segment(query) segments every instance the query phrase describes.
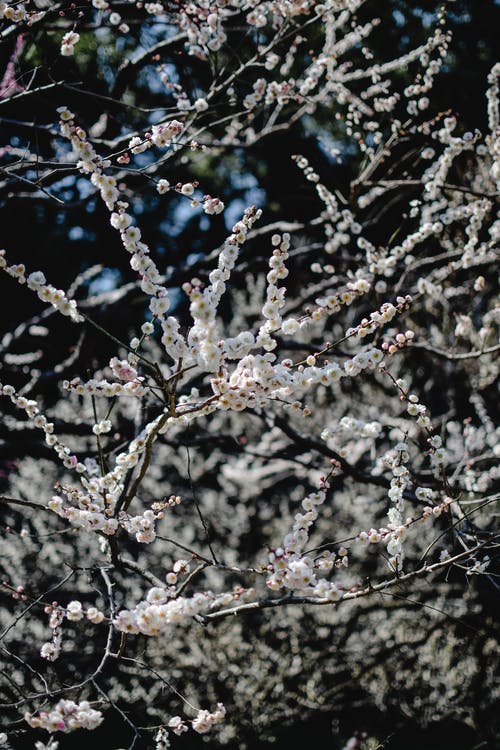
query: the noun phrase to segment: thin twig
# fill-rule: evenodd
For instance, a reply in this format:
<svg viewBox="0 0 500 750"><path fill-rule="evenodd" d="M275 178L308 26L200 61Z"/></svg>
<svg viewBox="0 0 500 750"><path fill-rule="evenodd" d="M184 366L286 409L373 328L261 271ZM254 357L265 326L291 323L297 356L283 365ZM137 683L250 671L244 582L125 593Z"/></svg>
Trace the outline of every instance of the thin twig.
<svg viewBox="0 0 500 750"><path fill-rule="evenodd" d="M74 574L74 570L71 570L70 573L57 583L52 586L35 599L17 616L10 623L3 631L0 635L0 642L7 634L25 615L46 598L46 596L62 587Z"/></svg>
<svg viewBox="0 0 500 750"><path fill-rule="evenodd" d="M196 493L193 482L191 474L191 463L189 447L186 445L187 459L187 471L189 480L194 502L197 512L202 524L205 534L207 542L214 564L217 565L218 561L213 549L211 545L210 537L208 527L202 514L199 504L197 500Z"/></svg>

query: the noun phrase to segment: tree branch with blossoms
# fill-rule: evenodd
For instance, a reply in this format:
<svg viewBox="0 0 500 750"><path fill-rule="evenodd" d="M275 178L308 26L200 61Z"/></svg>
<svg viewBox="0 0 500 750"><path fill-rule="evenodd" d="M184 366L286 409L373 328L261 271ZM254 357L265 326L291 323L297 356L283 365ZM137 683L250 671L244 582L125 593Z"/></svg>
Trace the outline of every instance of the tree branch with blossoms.
<svg viewBox="0 0 500 750"><path fill-rule="evenodd" d="M375 16L363 21L365 0L243 1L132 3L96 0L86 5L0 1L0 34L4 44L19 36L8 65L9 97L0 92L8 143L1 149L3 188L13 206L27 189L29 200L83 212L98 245L99 264L85 268L85 259L47 266L20 242L0 251L0 266L18 299L49 307L14 324L2 339L1 391L6 430L26 438L25 453L1 470L7 487L0 500L6 543L2 589L7 617L0 620L7 655L18 663L4 692L9 723L4 743L28 742L55 750L75 730L104 731L114 713L130 745L160 750L186 732L220 732L237 718L210 687L200 701L192 684L183 687L182 637L192 646L202 626L262 612L272 630L274 608L325 609L332 624L343 616L343 602L385 608L381 593L419 592L419 583L495 581L498 428L494 423L499 311L493 279L500 225L497 210L500 144L497 63L487 79L485 132L466 130L455 113L433 111L433 87L453 43L443 7L424 40L383 60L375 50L384 25ZM293 145L286 157L300 184L300 214L281 216L264 198L272 183L272 157L260 184L238 173L237 158L253 169L260 150L278 134ZM254 184L252 201L242 202L224 182L229 168L232 184ZM28 122L24 106L47 96L43 118ZM344 159L350 148L350 179L340 186L333 167ZM310 154L309 139L328 144L322 162ZM20 157L23 130L36 134ZM176 679L164 679L157 662L165 661ZM67 243L88 230L67 226ZM41 445L30 464L28 442ZM148 211L155 211L159 226L149 226ZM216 638L215 628L203 628L203 637ZM60 282L71 267L75 283ZM94 102L85 109L82 91ZM153 690L159 703L144 699Z"/></svg>

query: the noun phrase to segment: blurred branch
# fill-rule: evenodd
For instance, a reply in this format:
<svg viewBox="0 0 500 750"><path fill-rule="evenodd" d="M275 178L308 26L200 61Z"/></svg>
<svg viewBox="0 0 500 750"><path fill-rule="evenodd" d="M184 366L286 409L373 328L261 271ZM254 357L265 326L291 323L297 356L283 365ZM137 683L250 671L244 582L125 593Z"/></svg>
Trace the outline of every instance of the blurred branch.
<svg viewBox="0 0 500 750"><path fill-rule="evenodd" d="M481 357L482 356L500 351L500 345L489 347L482 350L462 353L455 353L440 349L424 343L416 342L411 346L418 349L419 348L427 351L449 360L464 360Z"/></svg>

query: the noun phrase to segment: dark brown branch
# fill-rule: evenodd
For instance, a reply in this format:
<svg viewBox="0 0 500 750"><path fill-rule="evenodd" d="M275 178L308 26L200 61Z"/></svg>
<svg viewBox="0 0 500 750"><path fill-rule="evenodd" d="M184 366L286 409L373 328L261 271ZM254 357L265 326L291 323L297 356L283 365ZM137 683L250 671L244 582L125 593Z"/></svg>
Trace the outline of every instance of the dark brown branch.
<svg viewBox="0 0 500 750"><path fill-rule="evenodd" d="M38 510L43 510L48 512L53 513L49 508L43 505L29 501L15 498L11 498L3 496L0 496L0 505L15 505L32 508Z"/></svg>

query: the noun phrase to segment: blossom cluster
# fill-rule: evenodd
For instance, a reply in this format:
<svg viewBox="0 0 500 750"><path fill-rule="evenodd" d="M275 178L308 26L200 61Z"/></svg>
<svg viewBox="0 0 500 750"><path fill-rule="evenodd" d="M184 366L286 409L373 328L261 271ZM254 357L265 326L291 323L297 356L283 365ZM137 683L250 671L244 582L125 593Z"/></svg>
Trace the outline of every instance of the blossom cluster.
<svg viewBox="0 0 500 750"><path fill-rule="evenodd" d="M428 454L430 457L431 463L439 473L447 461L447 454L442 445L442 440L441 436L437 434L433 434L433 427L429 416L427 407L421 403L418 396L414 393L409 393L407 380L403 378L398 378L395 382L403 400L407 402L407 413L412 417L416 417L416 424L426 432L428 436L427 441L429 445Z"/></svg>
<svg viewBox="0 0 500 750"><path fill-rule="evenodd" d="M131 516L117 505L124 492L124 481L128 471L136 466L148 445L166 419L166 415L161 415L148 424L128 446L128 451L117 454L113 469L97 477L90 477L88 462L79 462L75 456L68 456L69 450L63 446L58 448L59 444L56 439L53 444L56 451L63 453L65 466L75 469L80 476L80 485L59 485L59 495L54 495L48 503L48 508L69 522L73 526L108 535L114 535L120 526L135 534L138 541L148 543L154 539L154 528L157 521L163 517L163 509L178 504L177 498L154 504L154 509L146 509L142 515ZM95 425L94 434L104 434L112 428L109 420L102 420Z"/></svg>
<svg viewBox="0 0 500 750"><path fill-rule="evenodd" d="M19 394L11 384L0 385L0 393L8 398L18 409L22 409L34 427L42 430L45 436L45 443L54 450L60 460L67 469L71 469L75 468L83 472L84 468L78 461L76 455L72 454L70 448L63 443L54 433L54 423L48 420L46 416L40 412L37 402Z"/></svg>
<svg viewBox="0 0 500 750"><path fill-rule="evenodd" d="M84 382L78 376L70 381L63 381L63 388L69 391L73 391L79 395L87 394L93 396L101 396L111 398L118 396L133 396L139 398L144 395L147 389L139 382L130 381L125 383L110 382L105 379L97 379L93 378Z"/></svg>
<svg viewBox="0 0 500 750"><path fill-rule="evenodd" d="M290 591L296 591L302 595L307 595L325 598L332 602L341 599L343 595L343 587L323 578L318 579L317 572L327 573L335 566L335 555L326 553L315 559L303 552L309 539L310 530L314 522L319 517L317 508L325 502L329 486L328 480L324 478L318 491L311 493L303 499L301 504L304 512L296 514L292 531L284 537L283 546L272 550L269 554L269 564L268 568L272 575L265 581L269 589L276 590L284 588ZM341 549L340 560L345 567L348 563L346 551ZM339 472L339 467L334 465L330 474Z"/></svg>
<svg viewBox="0 0 500 750"><path fill-rule="evenodd" d="M147 509L141 514L136 516L132 516L122 513L119 516L120 523L130 534L134 534L137 541L144 544L148 544L154 541L156 534L155 528L157 521L162 519L164 515L163 510L157 510Z"/></svg>
<svg viewBox="0 0 500 750"><path fill-rule="evenodd" d="M43 711L36 715L26 713L24 719L31 727L44 729L50 732L68 732L81 729L93 730L101 724L104 718L101 712L92 708L89 702L85 701L77 703L71 700L62 699L49 711Z"/></svg>
<svg viewBox="0 0 500 750"><path fill-rule="evenodd" d="M211 730L213 726L222 722L226 714L226 710L223 704L218 702L215 711L211 712L207 710L201 709L192 721L192 726L193 730L201 734L203 734Z"/></svg>
<svg viewBox="0 0 500 750"><path fill-rule="evenodd" d="M168 588L155 587L149 590L146 600L141 602L132 610L121 609L112 622L117 630L127 633L140 633L150 636L156 636L162 633L170 626L188 619L230 604L241 597L245 593L253 593L249 591L245 592L240 589L222 594L215 594L210 591L199 592L189 597L179 596L172 598L176 593Z"/></svg>
<svg viewBox="0 0 500 750"><path fill-rule="evenodd" d="M224 721L226 710L223 704L219 702L213 712L206 709L199 709L196 716L191 722L192 729L199 734L204 734L211 730L213 726ZM180 736L188 731L188 724L179 716L173 716L167 723L168 729L172 731L175 735ZM168 730L162 727L159 731L156 737L157 746L156 750L163 750L170 747L168 736Z"/></svg>
<svg viewBox="0 0 500 750"><path fill-rule="evenodd" d="M173 148L176 137L182 134L184 127L183 123L176 119L155 125L143 137L133 136L128 143L128 148L132 154L139 154L144 152L154 146L161 148Z"/></svg>
<svg viewBox="0 0 500 750"><path fill-rule="evenodd" d="M178 320L172 316L165 316L170 306L170 302L167 290L161 282L161 276L157 267L151 258L149 248L141 239L141 230L133 224L133 218L127 211L128 203L118 200L119 196L115 178L104 174L104 169L109 166L109 160L99 158L87 138L86 132L73 124L73 113L63 107L60 124L61 134L69 139L75 152L81 158L77 165L83 173L91 173L91 182L100 189L101 196L111 213L111 225L119 232L124 248L131 256L130 265L140 276L141 290L150 297L149 307L154 319L159 323L163 331L162 342L168 354L175 360L187 355L186 342L180 334ZM155 126L147 138L139 142L133 141L132 151L138 152L151 145L168 146L182 130L182 124L175 119L163 125ZM225 206L219 199L205 196L203 204L205 211L210 214L220 213ZM255 211L247 211L241 223L243 227L251 225L258 215ZM177 186L179 192L185 195L191 195L194 189L192 182ZM240 236L241 232L238 227L228 240L227 245L231 245L234 237ZM168 187L165 180L158 185L161 193ZM221 252L221 257L225 261L230 252L227 248L225 255Z"/></svg>
<svg viewBox="0 0 500 750"><path fill-rule="evenodd" d="M196 359L197 364L205 371L216 372L220 369L225 349L228 356L240 357L256 345L253 335L249 333L241 334L234 342L231 340L224 342L216 320L217 309L238 256L238 247L244 243L249 231L262 213L253 206L245 210L242 220L234 225L231 234L224 243L218 258L218 268L211 271L209 275L209 285L202 291L196 278L183 287L190 300L190 311L193 321L188 337L188 343L191 353Z"/></svg>
<svg viewBox="0 0 500 750"><path fill-rule="evenodd" d="M411 483L411 476L406 464L409 460L408 443L402 442L396 445L392 451L383 457L383 461L390 467L392 475L388 495L392 505L388 512L389 523L392 530L387 542L388 562L389 567L396 572L402 572L404 556L402 542L406 534L404 523L405 498L404 494L405 490Z"/></svg>
<svg viewBox="0 0 500 750"><path fill-rule="evenodd" d="M14 278L21 285L26 284L30 290L34 291L41 300L50 304L61 314L69 317L76 322L80 322L84 319L78 311L76 301L69 299L64 291L56 288L47 282L43 272L39 271L32 272L26 277L26 269L24 264L7 265L6 254L5 250L0 250L0 268Z"/></svg>
<svg viewBox="0 0 500 750"><path fill-rule="evenodd" d="M61 46L60 50L62 56L68 57L73 55L75 50L75 46L80 39L80 35L76 32L70 31L63 35L61 42Z"/></svg>
<svg viewBox="0 0 500 750"><path fill-rule="evenodd" d="M146 448L146 441L139 437L131 443L131 450L128 454L122 453L117 456L115 468L101 477L88 478L84 476L80 477L81 488L76 486L59 486L60 493L66 496L66 503L61 495L54 495L48 503L48 508L75 527L97 532L110 536L114 535L120 526L135 536L137 541L144 544L150 544L156 538L156 523L164 517L164 509L179 504L181 498L172 496L169 500L153 503L153 507L145 509L141 514L132 515L119 508L118 503L124 492L123 480L127 471L137 464L140 453ZM94 427L94 434L100 434L108 430L108 425L103 423L109 420L105 420ZM83 464L75 467L77 471L85 472L87 467Z"/></svg>

